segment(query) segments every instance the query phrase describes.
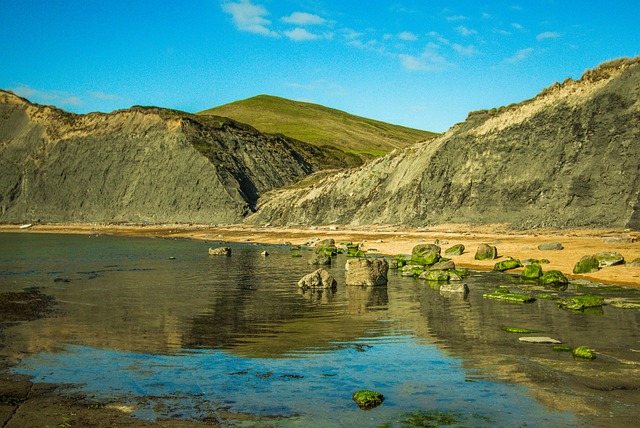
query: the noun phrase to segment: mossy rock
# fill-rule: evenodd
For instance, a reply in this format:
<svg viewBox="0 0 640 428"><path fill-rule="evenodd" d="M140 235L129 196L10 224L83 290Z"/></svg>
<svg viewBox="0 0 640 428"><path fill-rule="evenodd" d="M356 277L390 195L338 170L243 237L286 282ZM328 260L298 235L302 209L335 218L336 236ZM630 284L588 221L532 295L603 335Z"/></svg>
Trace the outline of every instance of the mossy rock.
<svg viewBox="0 0 640 428"><path fill-rule="evenodd" d="M592 295L588 294L582 295L574 296L570 298L564 299L557 304L562 308L578 311L582 311L586 309L593 308L597 308L601 307L604 303L604 298L597 295Z"/></svg>
<svg viewBox="0 0 640 428"><path fill-rule="evenodd" d="M540 281L542 285L549 286L553 288L562 288L568 286L568 280L562 272L557 270L552 270L545 273L541 276Z"/></svg>
<svg viewBox="0 0 640 428"><path fill-rule="evenodd" d="M405 415L401 426L410 428L427 427L437 427L445 425L452 425L457 424L460 422L459 418L460 414L447 411L437 410L430 410L428 411L418 411Z"/></svg>
<svg viewBox="0 0 640 428"><path fill-rule="evenodd" d="M556 295L545 293L535 296L539 299L548 300L557 300L559 297Z"/></svg>
<svg viewBox="0 0 640 428"><path fill-rule="evenodd" d="M319 254L325 254L330 256L334 256L339 252L335 244L335 239L326 239L317 242L315 246L315 252Z"/></svg>
<svg viewBox="0 0 640 428"><path fill-rule="evenodd" d="M458 275L460 278L464 278L469 276L470 272L468 269L461 268L457 268L455 269L449 270L449 273L452 274Z"/></svg>
<svg viewBox="0 0 640 428"><path fill-rule="evenodd" d="M525 280L537 280L543 275L543 271L541 266L537 263L533 263L525 266L524 270L521 275L521 278Z"/></svg>
<svg viewBox="0 0 640 428"><path fill-rule="evenodd" d="M491 260L496 259L498 255L497 248L493 246L486 244L479 244L478 248L474 257L475 260Z"/></svg>
<svg viewBox="0 0 640 428"><path fill-rule="evenodd" d="M355 392L352 396L352 398L361 409L366 410L372 409L382 404L384 400L384 395L380 393L374 391L366 390L360 390Z"/></svg>
<svg viewBox="0 0 640 428"><path fill-rule="evenodd" d="M595 257L591 256L583 256L580 261L576 263L573 269L573 274L581 274L593 272L599 270L599 262Z"/></svg>
<svg viewBox="0 0 640 428"><path fill-rule="evenodd" d="M419 244L413 248L411 258L414 263L420 264L424 266L430 266L434 264L439 261L441 252L441 248L439 246L432 244Z"/></svg>
<svg viewBox="0 0 640 428"><path fill-rule="evenodd" d="M530 303L535 301L536 299L529 295L520 294L516 293L512 293L508 290L504 289L501 289L491 293L482 294L484 298L513 303Z"/></svg>
<svg viewBox="0 0 640 428"><path fill-rule="evenodd" d="M562 345L557 345L553 347L553 350L557 352L572 352L572 348Z"/></svg>
<svg viewBox="0 0 640 428"><path fill-rule="evenodd" d="M414 277L419 276L425 272L424 270L424 266L412 264L411 265L407 265L402 268L402 276L409 277Z"/></svg>
<svg viewBox="0 0 640 428"><path fill-rule="evenodd" d="M445 250L445 256L454 256L461 255L464 253L465 247L463 244L457 244Z"/></svg>
<svg viewBox="0 0 640 428"><path fill-rule="evenodd" d="M294 258L298 258L302 257L302 255L297 253L293 253L292 256Z"/></svg>
<svg viewBox="0 0 640 428"><path fill-rule="evenodd" d="M428 281L434 281L443 282L448 281L450 276L448 272L445 270L431 270L433 271L429 271L425 272L424 279Z"/></svg>
<svg viewBox="0 0 640 428"><path fill-rule="evenodd" d="M540 331L538 330L532 330L524 328L512 327L506 327L504 326L500 328L507 333L519 334L523 334L540 333Z"/></svg>
<svg viewBox="0 0 640 428"><path fill-rule="evenodd" d="M493 270L496 271L504 272L504 271L517 268L522 267L522 265L519 260L515 259L509 257L509 258L499 262L494 265Z"/></svg>
<svg viewBox="0 0 640 428"><path fill-rule="evenodd" d="M589 347L585 346L580 346L574 349L573 349L572 353L574 357L582 359L587 359L591 360L596 358L595 354Z"/></svg>
<svg viewBox="0 0 640 428"><path fill-rule="evenodd" d="M608 252L602 252L592 255L598 262L600 267L606 267L618 265L625 263L624 257L618 252L606 251Z"/></svg>

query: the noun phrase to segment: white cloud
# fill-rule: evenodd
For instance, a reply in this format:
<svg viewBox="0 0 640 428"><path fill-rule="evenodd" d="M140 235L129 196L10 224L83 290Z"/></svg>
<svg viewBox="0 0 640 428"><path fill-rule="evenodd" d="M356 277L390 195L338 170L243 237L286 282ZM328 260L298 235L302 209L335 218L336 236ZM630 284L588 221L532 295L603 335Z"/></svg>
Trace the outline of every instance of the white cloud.
<svg viewBox="0 0 640 428"><path fill-rule="evenodd" d="M519 30L523 30L524 28L521 24L517 23L512 23L511 26L516 29Z"/></svg>
<svg viewBox="0 0 640 428"><path fill-rule="evenodd" d="M515 55L506 59L505 62L510 63L515 63L520 62L528 58L529 56L534 50L533 48L527 48L517 51Z"/></svg>
<svg viewBox="0 0 640 428"><path fill-rule="evenodd" d="M441 47L434 43L429 43L425 48L423 52L418 56L403 54L398 55L402 65L406 69L410 71L438 71L443 70L452 66L438 51Z"/></svg>
<svg viewBox="0 0 640 428"><path fill-rule="evenodd" d="M409 32L405 31L398 34L398 38L402 40L409 41L414 41L418 40L418 36L416 34Z"/></svg>
<svg viewBox="0 0 640 428"><path fill-rule="evenodd" d="M472 56L478 53L477 52L477 51L473 45L465 46L458 44L453 44L452 47L455 51L462 55L467 56Z"/></svg>
<svg viewBox="0 0 640 428"><path fill-rule="evenodd" d="M468 36L477 34L477 31L473 29L470 29L464 26L460 26L456 28L456 32L457 31L464 36Z"/></svg>
<svg viewBox="0 0 640 428"><path fill-rule="evenodd" d="M467 20L468 18L468 17L460 15L456 15L452 16L449 16L445 19L450 22L456 21L460 21Z"/></svg>
<svg viewBox="0 0 640 428"><path fill-rule="evenodd" d="M305 29L298 27L292 30L283 32L286 36L292 40L297 41L305 41L318 39L321 36L311 33Z"/></svg>
<svg viewBox="0 0 640 428"><path fill-rule="evenodd" d="M557 38L561 37L561 34L557 32L545 32L538 34L536 37L537 40L540 41L547 39L550 39Z"/></svg>
<svg viewBox="0 0 640 428"><path fill-rule="evenodd" d="M50 103L60 107L63 106L77 106L84 105L84 103L80 97L64 91L52 90L42 90L36 89L24 84L20 84L20 86L10 89L14 94L28 99L33 102L40 103Z"/></svg>
<svg viewBox="0 0 640 428"><path fill-rule="evenodd" d="M235 26L239 30L272 37L279 37L278 33L267 28L272 22L265 18L269 13L263 6L255 5L249 0L242 0L237 3L224 3L222 6L223 11L231 15Z"/></svg>
<svg viewBox="0 0 640 428"><path fill-rule="evenodd" d="M282 21L291 24L303 26L306 25L321 25L326 23L326 20L317 15L311 14L304 12L295 12L288 16L282 18Z"/></svg>

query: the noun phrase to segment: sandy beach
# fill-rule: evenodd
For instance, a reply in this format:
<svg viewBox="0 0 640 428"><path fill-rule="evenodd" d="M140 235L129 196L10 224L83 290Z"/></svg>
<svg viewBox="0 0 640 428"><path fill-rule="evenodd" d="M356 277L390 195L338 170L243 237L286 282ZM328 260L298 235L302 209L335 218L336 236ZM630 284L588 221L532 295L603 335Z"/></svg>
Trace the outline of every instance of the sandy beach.
<svg viewBox="0 0 640 428"><path fill-rule="evenodd" d="M479 244L488 243L497 247L500 259L510 256L519 259L547 259L550 263L543 266L544 271L555 269L562 271L569 279L581 279L608 284L640 286L640 268L621 265L604 268L590 274L572 275L573 267L581 257L605 251L613 251L621 253L628 263L640 257L640 232L628 230L582 229L561 230L545 229L522 231L511 230L503 225L486 225L446 224L423 229L416 229L394 226L345 227L337 226L272 228L241 225L216 226L175 224L171 225L51 224L40 224L21 229L19 225L0 225L0 232L39 233L105 234L109 235L172 238L184 238L210 241L305 245L315 239L333 238L338 242L349 241L362 244L363 250L385 255L410 254L413 247L421 243L438 243L443 250L458 243L466 246L465 253L452 258L458 266L480 270L491 270L496 262L491 260L478 261L473 258ZM538 250L538 244L560 242L564 248L560 250Z"/></svg>

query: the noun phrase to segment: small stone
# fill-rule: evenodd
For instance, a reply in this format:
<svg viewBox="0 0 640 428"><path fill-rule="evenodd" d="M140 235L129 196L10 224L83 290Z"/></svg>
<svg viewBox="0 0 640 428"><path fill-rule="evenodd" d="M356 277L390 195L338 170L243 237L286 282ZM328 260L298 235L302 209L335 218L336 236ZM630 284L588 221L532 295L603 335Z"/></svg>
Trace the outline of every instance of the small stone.
<svg viewBox="0 0 640 428"><path fill-rule="evenodd" d="M596 357L595 353L588 347L586 346L580 346L574 349L573 349L572 353L574 357L584 359L595 359Z"/></svg>
<svg viewBox="0 0 640 428"><path fill-rule="evenodd" d="M485 260L487 259L492 260L497 258L497 247L486 244L480 244L476 252L475 257L474 255L475 260Z"/></svg>
<svg viewBox="0 0 640 428"><path fill-rule="evenodd" d="M565 247L559 242L552 242L550 243L545 243L538 245L538 249L541 250L561 250Z"/></svg>
<svg viewBox="0 0 640 428"><path fill-rule="evenodd" d="M227 247L220 247L216 248L209 248L208 252L210 255L217 256L231 256L231 248Z"/></svg>
<svg viewBox="0 0 640 428"><path fill-rule="evenodd" d="M455 283L453 284L443 284L440 288L440 292L443 293L461 293L465 294L469 292L469 288L468 288L467 284Z"/></svg>
<svg viewBox="0 0 640 428"><path fill-rule="evenodd" d="M463 244L457 244L450 248L445 251L445 255L448 256L462 255L464 253L465 247Z"/></svg>
<svg viewBox="0 0 640 428"><path fill-rule="evenodd" d="M384 395L380 393L374 391L366 390L362 390L355 392L352 396L352 398L361 409L366 410L372 409L382 404L384 400Z"/></svg>
<svg viewBox="0 0 640 428"><path fill-rule="evenodd" d="M329 272L323 269L319 269L307 275L306 275L298 281L298 286L303 289L312 288L333 289L337 288L337 281L331 276Z"/></svg>
<svg viewBox="0 0 640 428"><path fill-rule="evenodd" d="M517 268L522 267L522 265L519 260L510 257L500 262L499 262L494 265L493 270L496 271L504 272L504 271Z"/></svg>
<svg viewBox="0 0 640 428"><path fill-rule="evenodd" d="M538 336L528 336L524 337L520 337L518 340L525 343L544 344L551 344L558 345L563 343L559 340L548 337Z"/></svg>

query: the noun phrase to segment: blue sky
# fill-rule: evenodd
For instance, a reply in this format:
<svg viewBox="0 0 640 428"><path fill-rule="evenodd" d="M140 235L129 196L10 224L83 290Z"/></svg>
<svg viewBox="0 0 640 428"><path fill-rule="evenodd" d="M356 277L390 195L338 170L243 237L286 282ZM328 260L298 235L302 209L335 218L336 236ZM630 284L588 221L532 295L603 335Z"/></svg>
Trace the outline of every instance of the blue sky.
<svg viewBox="0 0 640 428"><path fill-rule="evenodd" d="M539 93L543 88L568 77L579 78L584 71L612 58L640 55L640 1L452 1L422 0L355 1L311 0L196 0L190 1L0 0L0 86L41 104L52 104L72 112L109 111L137 105L152 105L194 112L263 93L322 104L358 115L418 128L440 132L465 119L469 111L520 102Z"/></svg>

